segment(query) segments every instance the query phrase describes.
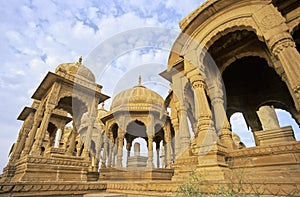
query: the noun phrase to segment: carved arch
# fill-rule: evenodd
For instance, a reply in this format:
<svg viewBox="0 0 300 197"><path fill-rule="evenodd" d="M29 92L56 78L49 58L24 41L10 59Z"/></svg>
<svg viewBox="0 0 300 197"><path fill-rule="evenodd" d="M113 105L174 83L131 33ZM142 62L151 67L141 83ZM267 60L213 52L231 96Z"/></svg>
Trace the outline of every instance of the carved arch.
<svg viewBox="0 0 300 197"><path fill-rule="evenodd" d="M215 29L201 41L202 45L207 49L216 41L223 36L229 33L239 30L245 30L254 32L257 36L259 41L265 42L264 38L262 33L251 17L246 17L248 18L240 18L232 20L226 22L226 20L222 25L215 27Z"/></svg>

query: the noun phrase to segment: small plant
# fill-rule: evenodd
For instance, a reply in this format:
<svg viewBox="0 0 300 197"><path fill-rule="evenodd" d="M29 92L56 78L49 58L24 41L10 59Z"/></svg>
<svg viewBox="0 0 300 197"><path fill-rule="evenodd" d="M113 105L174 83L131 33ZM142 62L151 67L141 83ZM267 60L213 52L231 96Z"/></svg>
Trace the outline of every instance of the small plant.
<svg viewBox="0 0 300 197"><path fill-rule="evenodd" d="M178 193L177 197L178 196L191 197L251 197L258 196L260 195L255 195L245 194L243 189L244 177L244 172L242 169L241 171L237 173L230 179L231 181L225 185L219 184L216 190L212 193L206 193L202 191L201 190L201 185L209 184L208 183L205 179L205 173L193 172L189 174L187 182L179 186ZM238 181L236 182L235 183L232 179L234 178Z"/></svg>
<svg viewBox="0 0 300 197"><path fill-rule="evenodd" d="M194 172L191 172L188 177L188 178L187 182L182 185L179 186L178 195L178 196L193 197L202 197L203 195L201 191L200 184L202 176L198 173Z"/></svg>

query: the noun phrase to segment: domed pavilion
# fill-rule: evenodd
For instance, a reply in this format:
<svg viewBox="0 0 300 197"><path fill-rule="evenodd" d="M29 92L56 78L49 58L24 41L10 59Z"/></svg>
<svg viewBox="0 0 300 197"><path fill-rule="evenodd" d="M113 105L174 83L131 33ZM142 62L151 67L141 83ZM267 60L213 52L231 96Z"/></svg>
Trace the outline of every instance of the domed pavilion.
<svg viewBox="0 0 300 197"><path fill-rule="evenodd" d="M141 77L139 77L138 85L123 91L116 95L112 101L110 111L101 119L106 126L107 130L106 136L109 138L108 143L109 144L108 157L103 158L106 162L106 167L112 167L121 168L123 165L123 146L126 139L127 161L130 156L130 152L133 141L137 138L143 138L147 143L148 156L147 163L148 168L154 168L153 159L153 141L156 145L157 155L156 161L158 162L156 166L159 166L159 160L160 145L163 140L163 142L166 154L164 163L167 165L171 163L171 135L170 122L166 108L164 106L164 99L157 93L147 88L141 84Z"/></svg>

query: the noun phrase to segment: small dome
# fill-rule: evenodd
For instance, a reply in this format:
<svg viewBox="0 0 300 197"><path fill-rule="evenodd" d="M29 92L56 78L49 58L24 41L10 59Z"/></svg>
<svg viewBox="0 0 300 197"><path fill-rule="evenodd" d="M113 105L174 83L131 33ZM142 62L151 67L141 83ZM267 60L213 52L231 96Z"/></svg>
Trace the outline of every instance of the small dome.
<svg viewBox="0 0 300 197"><path fill-rule="evenodd" d="M137 107L137 109L142 107L143 106L147 107L151 107L155 105L159 107L159 108L163 108L164 106L164 100L160 95L153 91L139 84L139 85L121 92L115 96L115 97L112 102L111 106L111 110L112 110L119 107Z"/></svg>
<svg viewBox="0 0 300 197"><path fill-rule="evenodd" d="M63 74L67 73L76 77L77 77L88 80L89 81L95 82L95 77L91 70L90 70L82 64L81 65L82 59L81 57L80 57L78 62L74 63L64 63L57 66L55 70L55 73L60 75Z"/></svg>

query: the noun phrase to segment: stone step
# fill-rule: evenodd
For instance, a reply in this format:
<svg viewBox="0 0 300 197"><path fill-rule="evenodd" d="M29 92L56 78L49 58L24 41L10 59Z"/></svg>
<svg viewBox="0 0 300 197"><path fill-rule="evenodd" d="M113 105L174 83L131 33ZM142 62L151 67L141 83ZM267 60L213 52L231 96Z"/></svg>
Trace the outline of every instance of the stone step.
<svg viewBox="0 0 300 197"><path fill-rule="evenodd" d="M86 194L82 196L84 197L127 197L127 194L123 194L109 193L89 193L91 194Z"/></svg>

